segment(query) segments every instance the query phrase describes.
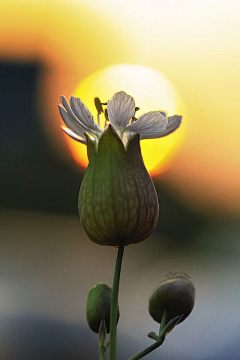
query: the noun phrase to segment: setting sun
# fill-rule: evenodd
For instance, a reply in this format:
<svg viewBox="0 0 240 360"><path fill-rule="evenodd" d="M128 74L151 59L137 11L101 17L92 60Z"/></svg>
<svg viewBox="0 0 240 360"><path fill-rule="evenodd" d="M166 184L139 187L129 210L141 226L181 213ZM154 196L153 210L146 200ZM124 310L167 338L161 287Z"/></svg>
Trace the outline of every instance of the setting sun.
<svg viewBox="0 0 240 360"><path fill-rule="evenodd" d="M123 90L134 97L136 104L140 109L137 113L137 117L144 113L149 111L160 110L167 111L168 116L176 114L182 114L182 108L179 96L168 80L158 71L141 66L126 64L120 64L97 71L82 81L74 92L74 96L80 97L85 104L96 118L96 110L93 102L94 97L99 97L102 102L107 102L115 92ZM162 171L168 164L174 153L180 145L183 135L183 129L181 126L181 130L167 137L159 139L141 141L141 148L145 164L149 172L153 175ZM66 139L70 147L71 152L76 160L81 166L86 167L88 163L87 155L85 146L74 141L66 136Z"/></svg>

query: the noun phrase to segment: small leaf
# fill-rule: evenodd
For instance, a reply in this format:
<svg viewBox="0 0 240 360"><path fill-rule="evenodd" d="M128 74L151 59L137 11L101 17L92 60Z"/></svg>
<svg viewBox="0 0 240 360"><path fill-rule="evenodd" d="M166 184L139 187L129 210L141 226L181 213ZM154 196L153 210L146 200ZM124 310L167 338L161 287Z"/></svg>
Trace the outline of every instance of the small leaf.
<svg viewBox="0 0 240 360"><path fill-rule="evenodd" d="M165 336L169 334L180 321L183 318L184 314L177 316L170 320L165 327L163 332Z"/></svg>
<svg viewBox="0 0 240 360"><path fill-rule="evenodd" d="M100 347L104 347L104 343L107 333L107 331L105 321L105 316L104 316L101 321L99 328L99 345Z"/></svg>
<svg viewBox="0 0 240 360"><path fill-rule="evenodd" d="M154 332L150 332L149 334L148 332L148 337L152 339L157 341L158 339L158 335Z"/></svg>
<svg viewBox="0 0 240 360"><path fill-rule="evenodd" d="M139 107L135 107L135 112L137 112L140 108Z"/></svg>

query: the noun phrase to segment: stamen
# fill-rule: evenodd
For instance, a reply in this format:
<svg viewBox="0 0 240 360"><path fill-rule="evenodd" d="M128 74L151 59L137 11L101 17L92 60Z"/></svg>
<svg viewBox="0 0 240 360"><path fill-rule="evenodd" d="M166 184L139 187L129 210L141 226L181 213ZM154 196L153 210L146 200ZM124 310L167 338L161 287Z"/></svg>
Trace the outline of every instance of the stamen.
<svg viewBox="0 0 240 360"><path fill-rule="evenodd" d="M108 116L108 112L106 108L104 111L105 121L104 126L104 130L107 126L107 122L109 121Z"/></svg>
<svg viewBox="0 0 240 360"><path fill-rule="evenodd" d="M97 97L95 97L94 100L95 106L97 110L97 111L99 114L103 113L103 109L102 104L99 98Z"/></svg>
<svg viewBox="0 0 240 360"><path fill-rule="evenodd" d="M138 119L134 116L133 116L129 123L129 125L133 123L133 122L137 120ZM135 107L135 114L140 108L139 107Z"/></svg>
<svg viewBox="0 0 240 360"><path fill-rule="evenodd" d="M134 115L130 121L129 125L133 123L133 122L137 120L137 119Z"/></svg>
<svg viewBox="0 0 240 360"><path fill-rule="evenodd" d="M98 125L101 129L100 117L100 114L103 113L103 109L102 104L99 98L97 97L95 97L94 100L95 106L97 110L97 115Z"/></svg>
<svg viewBox="0 0 240 360"><path fill-rule="evenodd" d="M109 121L108 115L108 111L109 110L105 109L104 114L106 121Z"/></svg>
<svg viewBox="0 0 240 360"><path fill-rule="evenodd" d="M100 124L100 113L98 112L97 116L98 122L98 126L101 127Z"/></svg>

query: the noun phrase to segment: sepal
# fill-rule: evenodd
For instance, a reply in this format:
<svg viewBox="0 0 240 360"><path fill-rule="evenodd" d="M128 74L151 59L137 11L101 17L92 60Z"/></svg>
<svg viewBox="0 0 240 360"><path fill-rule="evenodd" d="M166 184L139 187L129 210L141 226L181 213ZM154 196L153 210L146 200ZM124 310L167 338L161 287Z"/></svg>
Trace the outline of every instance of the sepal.
<svg viewBox="0 0 240 360"><path fill-rule="evenodd" d="M163 332L164 336L167 336L175 327L182 319L184 315L184 314L177 316L170 320L165 327Z"/></svg>

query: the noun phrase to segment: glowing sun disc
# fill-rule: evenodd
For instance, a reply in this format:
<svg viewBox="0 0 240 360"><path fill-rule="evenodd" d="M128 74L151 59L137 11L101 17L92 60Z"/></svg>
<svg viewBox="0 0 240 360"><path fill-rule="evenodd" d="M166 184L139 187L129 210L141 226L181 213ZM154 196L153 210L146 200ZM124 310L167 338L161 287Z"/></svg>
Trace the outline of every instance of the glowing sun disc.
<svg viewBox="0 0 240 360"><path fill-rule="evenodd" d="M74 92L74 96L80 97L85 104L96 118L96 110L94 104L94 97L99 97L102 102L106 102L111 98L113 94L121 90L125 91L135 99L136 106L140 107L140 110L136 113L137 117L148 111L161 110L168 112L168 116L176 114L181 114L182 109L180 99L177 93L171 84L162 73L152 69L138 65L124 64L120 64L99 70L88 77L81 82ZM176 151L180 144L183 136L183 130L181 125L181 129L166 137L158 139L145 140L141 141L141 148L145 166L152 175L159 173L167 166L171 158ZM86 146L76 142L68 137L66 137L68 143L71 151L75 159L81 166L86 167L88 162Z"/></svg>

